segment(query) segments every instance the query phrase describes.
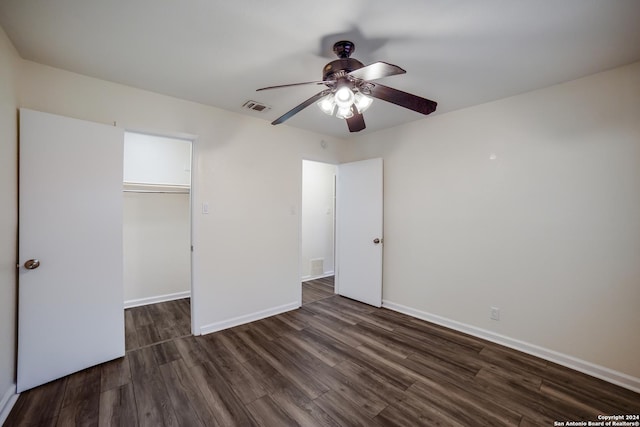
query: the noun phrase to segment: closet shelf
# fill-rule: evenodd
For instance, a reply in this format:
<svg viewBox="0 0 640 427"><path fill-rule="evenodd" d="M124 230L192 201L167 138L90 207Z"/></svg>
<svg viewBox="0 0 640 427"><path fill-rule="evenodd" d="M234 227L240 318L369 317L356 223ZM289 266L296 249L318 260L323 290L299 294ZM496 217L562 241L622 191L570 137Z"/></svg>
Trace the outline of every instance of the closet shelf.
<svg viewBox="0 0 640 427"><path fill-rule="evenodd" d="M186 185L162 184L139 183L127 182L123 182L123 192L140 193L161 193L184 194L190 194L190 186Z"/></svg>

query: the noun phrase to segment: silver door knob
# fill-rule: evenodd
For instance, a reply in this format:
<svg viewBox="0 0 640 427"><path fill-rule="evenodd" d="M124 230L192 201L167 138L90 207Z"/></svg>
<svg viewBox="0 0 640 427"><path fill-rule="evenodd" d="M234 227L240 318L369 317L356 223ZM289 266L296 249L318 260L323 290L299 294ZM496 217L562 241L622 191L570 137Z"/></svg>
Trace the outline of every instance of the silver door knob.
<svg viewBox="0 0 640 427"><path fill-rule="evenodd" d="M379 238L375 238L373 241L374 244L379 244L381 242Z"/></svg>
<svg viewBox="0 0 640 427"><path fill-rule="evenodd" d="M38 268L40 265L40 261L37 259L29 259L31 260L27 260L24 264L24 268L32 270Z"/></svg>

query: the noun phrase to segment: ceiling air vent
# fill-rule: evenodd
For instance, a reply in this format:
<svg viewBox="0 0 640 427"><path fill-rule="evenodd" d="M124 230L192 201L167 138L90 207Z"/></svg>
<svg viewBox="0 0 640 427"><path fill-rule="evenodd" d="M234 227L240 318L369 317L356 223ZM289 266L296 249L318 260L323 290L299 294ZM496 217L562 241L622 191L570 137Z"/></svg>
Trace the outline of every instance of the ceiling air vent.
<svg viewBox="0 0 640 427"><path fill-rule="evenodd" d="M243 108L259 112L265 112L272 108L271 107L253 100L249 100L243 104Z"/></svg>

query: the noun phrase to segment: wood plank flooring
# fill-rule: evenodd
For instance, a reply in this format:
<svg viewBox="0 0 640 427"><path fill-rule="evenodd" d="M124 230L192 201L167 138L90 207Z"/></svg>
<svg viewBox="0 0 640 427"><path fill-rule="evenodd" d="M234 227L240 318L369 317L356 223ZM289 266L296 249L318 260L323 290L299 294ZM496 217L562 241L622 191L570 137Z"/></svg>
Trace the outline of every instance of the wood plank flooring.
<svg viewBox="0 0 640 427"><path fill-rule="evenodd" d="M190 299L186 298L177 300L161 303L137 307L125 310L125 318L126 350L129 351L186 336L191 335L190 316Z"/></svg>
<svg viewBox="0 0 640 427"><path fill-rule="evenodd" d="M306 304L326 298L334 295L334 276L331 276L308 281L302 283L302 305Z"/></svg>
<svg viewBox="0 0 640 427"><path fill-rule="evenodd" d="M640 414L640 395L549 362L388 310L375 308L335 295L331 295L306 304L297 310L209 335L193 337L163 317L166 307L156 310L152 306L128 315L127 336L127 352L125 357L72 375L23 393L4 426L270 426L478 426L497 425L520 426L553 426L555 421L596 421L599 414Z"/></svg>

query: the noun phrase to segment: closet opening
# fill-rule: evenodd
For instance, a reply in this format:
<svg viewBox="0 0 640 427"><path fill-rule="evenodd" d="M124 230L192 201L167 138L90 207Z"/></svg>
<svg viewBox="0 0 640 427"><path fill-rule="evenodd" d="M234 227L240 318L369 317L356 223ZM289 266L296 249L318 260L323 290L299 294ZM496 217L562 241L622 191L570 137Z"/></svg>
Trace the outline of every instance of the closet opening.
<svg viewBox="0 0 640 427"><path fill-rule="evenodd" d="M192 334L192 294L191 225L192 221L191 202L191 173L193 140L126 131L124 140L123 205L124 306L127 330L135 330L136 334L126 335L126 349L130 350L149 345L169 339Z"/></svg>

